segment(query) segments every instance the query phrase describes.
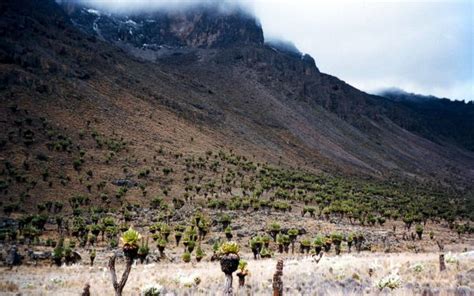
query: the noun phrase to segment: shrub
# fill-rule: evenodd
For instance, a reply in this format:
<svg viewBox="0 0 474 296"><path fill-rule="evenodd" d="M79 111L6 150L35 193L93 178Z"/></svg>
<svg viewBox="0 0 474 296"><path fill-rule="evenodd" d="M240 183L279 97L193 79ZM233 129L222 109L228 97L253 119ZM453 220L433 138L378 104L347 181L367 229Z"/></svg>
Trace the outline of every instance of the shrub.
<svg viewBox="0 0 474 296"><path fill-rule="evenodd" d="M13 204L5 205L3 208L3 210L6 215L9 215L14 212L18 212L20 208L19 204L15 203L17 204Z"/></svg>
<svg viewBox="0 0 474 296"><path fill-rule="evenodd" d="M129 225L126 223L121 223L119 227L120 231L124 232L128 230L126 229L129 229ZM130 221L130 219L125 218L126 221ZM125 215L124 215L125 217L127 216Z"/></svg>
<svg viewBox="0 0 474 296"><path fill-rule="evenodd" d="M84 163L84 159L80 158L73 160L73 168L77 171L79 171L80 170L83 163Z"/></svg>
<svg viewBox="0 0 474 296"><path fill-rule="evenodd" d="M224 230L227 226L229 226L231 222L231 217L227 214L223 214L220 218L220 222L222 225Z"/></svg>
<svg viewBox="0 0 474 296"><path fill-rule="evenodd" d="M240 246L235 242L225 242L220 246L219 251L219 253L222 254L238 254L240 250Z"/></svg>
<svg viewBox="0 0 474 296"><path fill-rule="evenodd" d="M111 217L104 217L102 221L102 224L107 227L110 226L115 226L115 220Z"/></svg>
<svg viewBox="0 0 474 296"><path fill-rule="evenodd" d="M149 285L142 289L140 296L157 296L161 295L163 291L163 287L161 285L157 284L153 285Z"/></svg>
<svg viewBox="0 0 474 296"><path fill-rule="evenodd" d="M280 231L281 227L279 223L275 222L272 222L269 227L269 230L272 231Z"/></svg>
<svg viewBox="0 0 474 296"><path fill-rule="evenodd" d="M116 248L118 246L118 242L117 239L113 238L109 240L109 246L112 248Z"/></svg>
<svg viewBox="0 0 474 296"><path fill-rule="evenodd" d="M146 241L142 238L141 246L139 248L137 253L142 261L143 263L143 261L146 257L149 253L148 239ZM143 260L142 259L143 257Z"/></svg>
<svg viewBox="0 0 474 296"><path fill-rule="evenodd" d="M414 218L412 214L407 214L402 218L404 219L402 219L405 224L407 229L409 230L414 221Z"/></svg>
<svg viewBox="0 0 474 296"><path fill-rule="evenodd" d="M161 205L163 201L164 200L160 197L155 197L155 198L151 200L150 204L151 208L156 209L158 209Z"/></svg>
<svg viewBox="0 0 474 296"><path fill-rule="evenodd" d="M307 254L310 250L311 246L311 241L307 238L305 238L300 241L300 252L302 253L306 252Z"/></svg>
<svg viewBox="0 0 474 296"><path fill-rule="evenodd" d="M92 234L96 236L99 235L99 234L102 229L100 225L97 224L93 224L89 226L89 230L90 230Z"/></svg>
<svg viewBox="0 0 474 296"><path fill-rule="evenodd" d="M288 234L290 237L290 238L294 237L295 239L297 235L298 237L299 232L298 229L290 229L289 231L288 229Z"/></svg>
<svg viewBox="0 0 474 296"><path fill-rule="evenodd" d="M141 236L137 231L130 227L127 231L123 233L120 239L121 239L123 249L125 254L133 259L138 251L139 245L139 241L141 238Z"/></svg>
<svg viewBox="0 0 474 296"><path fill-rule="evenodd" d="M225 201L217 199L212 199L208 201L207 206L208 208L215 209L225 209L226 207L226 205Z"/></svg>
<svg viewBox="0 0 474 296"><path fill-rule="evenodd" d="M187 249L189 252L193 252L194 249L196 244L196 241L192 240L190 240L186 241L187 246L186 244Z"/></svg>
<svg viewBox="0 0 474 296"><path fill-rule="evenodd" d="M261 259L262 258L271 258L273 256L271 252L270 252L268 248L265 247L264 246L260 252Z"/></svg>
<svg viewBox="0 0 474 296"><path fill-rule="evenodd" d="M311 245L311 243L309 239L305 238L301 240L300 244L305 247L310 247Z"/></svg>
<svg viewBox="0 0 474 296"><path fill-rule="evenodd" d="M246 268L248 264L247 261L246 261L242 259L239 262L238 269L243 272Z"/></svg>
<svg viewBox="0 0 474 296"><path fill-rule="evenodd" d="M424 270L424 266L420 263L416 263L416 264L412 266L413 271L418 272L418 273Z"/></svg>
<svg viewBox="0 0 474 296"><path fill-rule="evenodd" d="M450 251L447 255L446 253L445 259L446 263L455 264L459 263L459 261Z"/></svg>
<svg viewBox="0 0 474 296"><path fill-rule="evenodd" d="M202 258L204 258L206 254L205 253L202 249L200 245L198 245L196 252L196 258L199 262Z"/></svg>
<svg viewBox="0 0 474 296"><path fill-rule="evenodd" d="M126 187L120 187L115 195L117 199L119 199L125 196L125 195L128 190Z"/></svg>
<svg viewBox="0 0 474 296"><path fill-rule="evenodd" d="M342 233L338 232L333 232L331 235L331 239L334 244L338 245L338 244L340 245L343 239L343 237Z"/></svg>
<svg viewBox="0 0 474 296"><path fill-rule="evenodd" d="M424 229L422 225L421 224L417 224L415 230L417 234L419 239L421 240L422 238L423 231Z"/></svg>
<svg viewBox="0 0 474 296"><path fill-rule="evenodd" d="M322 235L317 235L314 240L313 243L314 246L317 247L322 247L324 244L324 237L320 236Z"/></svg>
<svg viewBox="0 0 474 296"><path fill-rule="evenodd" d="M64 255L64 251L63 242L65 241L61 237L58 243L54 249L52 253L52 258L56 265L60 266L61 265L61 261Z"/></svg>
<svg viewBox="0 0 474 296"><path fill-rule="evenodd" d="M164 251L166 247L167 243L167 241L163 238L162 238L158 240L157 244L158 250L159 248L160 256L163 257L164 255Z"/></svg>
<svg viewBox="0 0 474 296"><path fill-rule="evenodd" d="M356 235L354 232L351 232L347 237L347 242L352 244L352 242L353 242Z"/></svg>
<svg viewBox="0 0 474 296"><path fill-rule="evenodd" d="M143 178L147 177L150 173L150 169L146 168L148 169L145 169L141 170L138 174L138 178Z"/></svg>
<svg viewBox="0 0 474 296"><path fill-rule="evenodd" d="M392 290L397 288L400 287L401 283L401 280L399 276L394 274L390 274L383 278L378 281L377 286L380 290L383 290L384 288L388 288Z"/></svg>
<svg viewBox="0 0 474 296"><path fill-rule="evenodd" d="M97 239L97 236L91 233L90 235L89 233L88 240L91 245L94 245Z"/></svg>
<svg viewBox="0 0 474 296"><path fill-rule="evenodd" d="M310 217L314 217L314 216L316 209L316 208L310 206L306 206L303 208L302 215L303 216L307 213L311 214L310 215Z"/></svg>
<svg viewBox="0 0 474 296"><path fill-rule="evenodd" d="M190 226L191 227L187 227L184 233L185 239L187 241L196 241L197 237L197 232L195 228Z"/></svg>
<svg viewBox="0 0 474 296"><path fill-rule="evenodd" d="M280 232L281 228L280 224L274 222L270 224L268 228L269 228L268 230L270 234L274 240L275 242L276 240L277 234Z"/></svg>
<svg viewBox="0 0 474 296"><path fill-rule="evenodd" d="M219 241L215 241L212 247L212 248L215 254L216 253L219 251L221 245Z"/></svg>
<svg viewBox="0 0 474 296"><path fill-rule="evenodd" d="M261 239L265 246L268 247L269 244L271 239L268 235L263 235Z"/></svg>
<svg viewBox="0 0 474 296"><path fill-rule="evenodd" d="M191 260L191 253L187 251L185 251L182 256L182 260L186 263L189 263Z"/></svg>
<svg viewBox="0 0 474 296"><path fill-rule="evenodd" d="M377 220L380 226L381 224L381 226L386 222L386 218L382 216L379 216L377 219Z"/></svg>

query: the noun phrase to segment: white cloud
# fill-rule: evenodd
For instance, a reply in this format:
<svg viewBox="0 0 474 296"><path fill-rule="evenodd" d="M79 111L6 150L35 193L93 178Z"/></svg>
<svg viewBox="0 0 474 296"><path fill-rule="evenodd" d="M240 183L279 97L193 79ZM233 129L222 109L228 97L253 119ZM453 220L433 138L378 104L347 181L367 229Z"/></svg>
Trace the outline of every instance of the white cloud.
<svg viewBox="0 0 474 296"><path fill-rule="evenodd" d="M415 92L459 99L467 99L474 100L474 85L473 43L474 33L472 1L421 1L417 2L401 1L316 1L306 0L294 1L275 0L271 1L259 0L253 4L256 15L260 18L266 35L282 37L293 41L300 50L312 55L321 71L332 74L368 92L381 88L394 86Z"/></svg>

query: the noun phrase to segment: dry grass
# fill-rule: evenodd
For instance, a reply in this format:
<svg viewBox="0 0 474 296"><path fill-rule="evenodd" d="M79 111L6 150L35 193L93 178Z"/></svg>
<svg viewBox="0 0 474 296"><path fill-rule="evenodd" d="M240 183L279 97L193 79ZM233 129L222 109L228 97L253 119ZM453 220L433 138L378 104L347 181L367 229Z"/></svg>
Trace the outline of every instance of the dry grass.
<svg viewBox="0 0 474 296"><path fill-rule="evenodd" d="M318 265L310 257L286 258L283 279L286 295L376 295L381 292L376 285L381 279L390 274L397 274L401 280L399 288L390 292L394 295L408 295L421 294L424 289L429 286L431 290L439 295L453 295L457 287L461 286L471 294L474 289L473 275L474 253L458 253L452 256L454 262L448 262L446 272L438 272L438 255L434 253L414 254L408 253L392 254L376 253L346 254L338 257L332 256L324 257ZM90 283L92 295L113 295L109 272L105 267L91 267L77 265L69 267L19 267L10 271L4 270L0 276L0 291L2 295L16 295L17 290L8 287L18 287L19 292L25 295L79 295L86 283ZM139 295L143 288L150 285L162 285L167 292L172 292L178 295L219 295L224 281L224 276L218 262L204 262L199 264L169 263L142 265L134 266L128 282L124 290L124 295ZM247 286L243 289L238 289L236 279L234 283L234 291L242 295L271 295L271 281L276 265L276 259L255 261L249 260L250 275L247 279ZM197 286L194 281L197 276L201 280ZM374 273L369 277L369 271L372 267Z"/></svg>

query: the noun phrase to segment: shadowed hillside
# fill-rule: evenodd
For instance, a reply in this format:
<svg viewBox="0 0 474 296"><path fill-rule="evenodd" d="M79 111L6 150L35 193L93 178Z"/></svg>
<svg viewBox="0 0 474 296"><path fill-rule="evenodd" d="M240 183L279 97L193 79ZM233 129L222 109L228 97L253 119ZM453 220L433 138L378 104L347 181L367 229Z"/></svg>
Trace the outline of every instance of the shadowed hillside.
<svg viewBox="0 0 474 296"><path fill-rule="evenodd" d="M411 124L403 127L411 131L424 136L433 141L442 144L446 142L453 142L471 151L474 151L474 119L474 106L473 102L466 102L452 101L446 98L442 99L431 96L427 96L412 94L397 90L387 90L379 94L399 103L413 111L415 113L418 120L416 124Z"/></svg>

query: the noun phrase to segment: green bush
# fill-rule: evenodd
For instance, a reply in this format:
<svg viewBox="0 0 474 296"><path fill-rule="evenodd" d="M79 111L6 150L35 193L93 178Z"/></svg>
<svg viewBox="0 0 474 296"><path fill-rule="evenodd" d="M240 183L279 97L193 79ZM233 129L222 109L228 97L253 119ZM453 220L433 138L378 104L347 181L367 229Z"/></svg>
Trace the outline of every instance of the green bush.
<svg viewBox="0 0 474 296"><path fill-rule="evenodd" d="M182 260L186 263L189 263L191 260L191 252L190 254L187 250L186 252L184 252L182 256Z"/></svg>
<svg viewBox="0 0 474 296"><path fill-rule="evenodd" d="M202 249L200 245L198 245L196 252L196 258L204 258L206 254L205 253Z"/></svg>
<svg viewBox="0 0 474 296"><path fill-rule="evenodd" d="M234 254L238 254L240 250L240 246L235 242L225 242L220 246L219 251L219 253L222 254L229 254L233 253Z"/></svg>
<svg viewBox="0 0 474 296"><path fill-rule="evenodd" d="M295 228L288 230L288 234L290 237L290 238L298 236L299 232L299 230L297 229L293 229Z"/></svg>
<svg viewBox="0 0 474 296"><path fill-rule="evenodd" d="M339 232L333 232L331 235L331 239L333 243L337 245L337 244L341 244L341 243L344 238L343 234Z"/></svg>
<svg viewBox="0 0 474 296"><path fill-rule="evenodd" d="M419 224L417 224L415 230L420 240L422 239L422 235L424 230L423 225Z"/></svg>
<svg viewBox="0 0 474 296"><path fill-rule="evenodd" d="M320 235L317 235L313 241L313 245L316 247L322 247L324 245L325 241L324 242L324 237Z"/></svg>
<svg viewBox="0 0 474 296"><path fill-rule="evenodd" d="M238 267L238 268L242 273L245 270L248 264L247 261L246 261L242 259L240 259Z"/></svg>
<svg viewBox="0 0 474 296"><path fill-rule="evenodd" d="M122 244L125 246L135 247L138 248L138 243L141 238L141 236L137 231L130 227L127 231L122 234L121 239Z"/></svg>

